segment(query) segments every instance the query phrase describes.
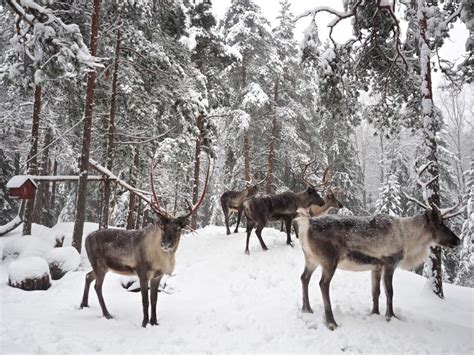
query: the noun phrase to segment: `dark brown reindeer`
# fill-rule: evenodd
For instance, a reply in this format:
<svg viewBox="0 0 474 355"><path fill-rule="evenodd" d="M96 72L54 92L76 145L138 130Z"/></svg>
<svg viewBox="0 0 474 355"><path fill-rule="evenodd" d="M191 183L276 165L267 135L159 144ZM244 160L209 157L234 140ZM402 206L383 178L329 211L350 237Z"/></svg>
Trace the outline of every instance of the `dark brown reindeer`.
<svg viewBox="0 0 474 355"><path fill-rule="evenodd" d="M237 221L234 233L238 233L238 228L240 223L243 210L243 203L246 198L252 197L256 195L258 191L257 184L251 185L249 184L244 190L240 191L227 191L223 193L220 199L222 208L224 214L227 233L227 235L231 234L229 227L229 219L230 213L235 212L237 213Z"/></svg>
<svg viewBox="0 0 474 355"><path fill-rule="evenodd" d="M337 268L352 271L372 271L372 286L373 304L372 313L379 314L380 281L383 275L387 304L385 317L388 321L395 316L393 309L393 288L392 284L393 274L397 267L411 269L423 262L431 246L436 245L448 247L454 247L460 245L460 240L442 221L459 213L452 213L458 206L445 210L442 214L439 209L412 199L425 208L425 212L414 217L402 218L381 214L370 217L362 217L331 215L311 219L305 210L299 210L301 214L298 218L302 246L305 258L305 269L301 276L303 300L303 312L313 312L309 303L308 288L311 276L318 266L322 266L322 273L320 285L324 306L326 323L329 329L333 330L338 326L334 318L331 306L329 292L330 282Z"/></svg>
<svg viewBox="0 0 474 355"><path fill-rule="evenodd" d="M175 264L175 254L179 244L182 230L189 225L191 215L195 213L202 202L207 190L210 166L209 161L203 192L197 203L191 207L188 213L182 216L174 217L161 208L154 188L152 171L150 174L152 194L152 201L147 201L158 217L158 223L139 230L106 229L95 231L88 236L85 242L85 247L93 270L86 274L84 291L81 308L88 307L88 295L91 282L96 279L95 288L104 317L108 319L112 318L105 305L102 293L102 286L106 273L110 271L124 275L138 275L142 297L143 315L142 327L146 327L147 324L158 325L156 314L156 308L159 284L163 274L172 274ZM151 318L149 318L148 284L150 284Z"/></svg>
<svg viewBox="0 0 474 355"><path fill-rule="evenodd" d="M261 197L253 197L244 201L244 210L247 220L247 233L245 253L249 255L249 239L253 228L256 227L256 234L263 250L268 250L262 238L261 234L268 221L276 221L283 220L286 226L287 240L288 245L293 246L291 238L291 222L295 216L296 212L298 208L308 208L312 205L317 205L322 206L324 201L316 190L315 186L309 183L305 177L306 168L312 163L308 163L303 171L302 176L303 181L307 186L306 190L298 193L290 192L286 192L274 195Z"/></svg>

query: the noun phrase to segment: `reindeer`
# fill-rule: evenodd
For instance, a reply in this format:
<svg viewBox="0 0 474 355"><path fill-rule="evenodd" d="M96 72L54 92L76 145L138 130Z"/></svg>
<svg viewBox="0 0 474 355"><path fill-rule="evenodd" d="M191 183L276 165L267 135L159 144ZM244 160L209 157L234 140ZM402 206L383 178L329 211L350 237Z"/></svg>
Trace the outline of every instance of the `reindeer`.
<svg viewBox="0 0 474 355"><path fill-rule="evenodd" d="M86 238L85 247L93 270L86 274L84 291L81 308L88 307L88 295L91 282L96 279L95 288L104 317L108 319L112 318L105 305L102 293L102 286L106 273L110 271L124 275L138 275L142 297L143 315L142 328L148 324L157 325L156 308L159 284L163 274L172 274L175 264L175 254L179 244L182 230L190 224L190 216L195 213L202 202L207 190L209 175L210 163L209 161L203 192L197 203L191 207L188 213L182 216L174 217L161 208L154 188L152 170L150 175L152 194L152 201L146 200L158 217L158 223L139 230L104 229L93 232ZM148 283L150 283L151 317L149 320Z"/></svg>
<svg viewBox="0 0 474 355"><path fill-rule="evenodd" d="M249 255L249 239L253 228L256 227L256 233L263 251L268 249L262 238L261 233L268 221L274 221L283 220L286 226L287 240L287 245L293 246L291 238L291 223L298 208L308 208L312 205L317 205L322 206L324 201L316 190L316 187L308 182L304 177L306 169L312 163L308 163L302 173L302 181L307 185L307 190L298 193L290 192L286 192L270 196L259 197L255 197L245 200L243 206L247 221L247 233L245 253Z"/></svg>
<svg viewBox="0 0 474 355"><path fill-rule="evenodd" d="M329 215L317 218L310 218L306 211L300 210L300 216L297 220L300 228L301 242L305 258L305 269L301 276L303 301L303 312L313 313L309 302L308 287L312 275L319 264L322 268L322 273L320 285L324 306L326 323L329 329L333 330L338 326L333 316L329 294L330 282L337 268L352 271L372 271L372 286L373 304L372 313L379 314L378 302L380 291L380 281L383 274L387 305L385 317L388 321L395 316L393 309L393 288L392 284L393 274L397 267L411 269L423 262L428 253L430 246L437 245L451 248L460 245L460 240L442 221L459 213L451 214L458 206L445 210L443 213L436 207L413 200L425 208L425 212L414 217L402 218L395 217L384 214L379 214L372 217L364 217Z"/></svg>
<svg viewBox="0 0 474 355"><path fill-rule="evenodd" d="M343 208L343 204L338 200L335 194L330 186L332 181L332 177L329 173L329 167L324 171L321 184L318 185L324 188L324 198L323 196L324 203L322 206L316 205L311 205L309 208L309 215L312 217L319 217L328 213L332 208L337 209ZM295 219L297 216L297 212L292 217L291 223L295 232L296 238L299 238L298 231L298 225ZM281 226L281 231L283 231L283 227L284 221L282 221ZM286 228L292 228L287 226L286 226Z"/></svg>
<svg viewBox="0 0 474 355"><path fill-rule="evenodd" d="M222 208L224 214L227 233L227 235L231 234L229 227L229 217L230 213L235 212L237 213L237 223L235 228L234 233L238 233L238 229L240 222L242 214L243 208L243 203L246 198L252 197L256 195L258 191L257 184L253 185L249 184L244 190L240 191L227 191L223 193L220 199Z"/></svg>

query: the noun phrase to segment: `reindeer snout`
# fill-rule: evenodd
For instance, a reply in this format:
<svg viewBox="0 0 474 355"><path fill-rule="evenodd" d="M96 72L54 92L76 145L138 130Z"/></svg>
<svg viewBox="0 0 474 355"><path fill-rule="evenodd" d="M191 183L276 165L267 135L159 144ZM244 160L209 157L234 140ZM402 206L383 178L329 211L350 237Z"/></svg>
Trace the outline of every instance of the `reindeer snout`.
<svg viewBox="0 0 474 355"><path fill-rule="evenodd" d="M461 244L461 240L457 237L455 239L454 237L451 243L451 246L454 247L456 247L460 245Z"/></svg>
<svg viewBox="0 0 474 355"><path fill-rule="evenodd" d="M171 249L172 246L170 242L168 242L162 241L161 243L161 247L163 250L167 250Z"/></svg>

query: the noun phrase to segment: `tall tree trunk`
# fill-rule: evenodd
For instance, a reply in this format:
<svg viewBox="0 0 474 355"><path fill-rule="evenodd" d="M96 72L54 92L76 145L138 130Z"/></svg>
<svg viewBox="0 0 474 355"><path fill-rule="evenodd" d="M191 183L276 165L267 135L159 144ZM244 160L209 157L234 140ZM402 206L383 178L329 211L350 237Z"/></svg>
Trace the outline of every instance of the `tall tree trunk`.
<svg viewBox="0 0 474 355"><path fill-rule="evenodd" d="M34 95L33 116L32 121L31 142L31 146L30 151L28 157L29 162L28 165L28 171L29 175L37 175L37 156L38 148L39 132L39 128L41 108L41 103L42 89L41 85L36 85L35 88ZM33 213L35 201L35 197L34 199L27 200L23 220L23 230L22 235L31 235L31 229L33 217Z"/></svg>
<svg viewBox="0 0 474 355"><path fill-rule="evenodd" d="M197 203L199 191L200 166L201 145L203 141L204 135L204 129L205 117L202 113L196 117L196 125L199 131L198 137L196 138L195 153L194 175L193 194L192 196L193 204ZM197 218L196 214L192 215L191 227L196 230L197 222Z"/></svg>
<svg viewBox="0 0 474 355"><path fill-rule="evenodd" d="M55 206L56 192L56 182L54 181L52 182L51 191L51 196L50 205L51 209L55 211L54 216L54 221L56 221L57 217ZM54 159L52 171L52 175L57 175L58 168L58 164L56 159Z"/></svg>
<svg viewBox="0 0 474 355"><path fill-rule="evenodd" d="M271 138L269 150L267 171L266 186L266 194L271 194L272 192L273 179L274 167L274 161L276 145L278 120L277 113L277 106L279 86L279 79L277 78L275 82L274 89L274 111L272 121L272 125Z"/></svg>
<svg viewBox="0 0 474 355"><path fill-rule="evenodd" d="M244 179L247 183L251 181L250 164L250 148L248 132L248 128L244 128L243 137L243 144L244 166ZM242 55L241 81L240 86L240 90L242 95L247 83L247 54L245 50Z"/></svg>
<svg viewBox="0 0 474 355"><path fill-rule="evenodd" d="M91 69L88 74L86 93L86 104L84 116L84 124L82 144L82 150L79 169L79 179L76 206L75 224L74 225L72 245L81 253L82 241L82 237L85 219L88 169L91 140L92 118L94 102L94 92L96 76L96 71ZM90 52L92 56L96 56L98 41L100 5L101 0L94 0L93 5L91 25L90 48Z"/></svg>
<svg viewBox="0 0 474 355"><path fill-rule="evenodd" d="M437 156L437 149L436 134L439 129L439 125L434 108L432 87L431 68L431 51L429 45L427 33L427 20L425 12L427 8L424 0L418 0L418 18L420 30L420 36L419 40L420 52L421 86L422 100L423 138L426 151L426 160L432 163L427 171L431 179L434 178L433 182L426 187L432 191L428 193L430 205L440 206L439 166ZM428 277L429 284L435 294L440 298L444 298L442 279L442 251L440 247L432 247L430 252L429 259L425 264L424 271L424 275Z"/></svg>
<svg viewBox="0 0 474 355"><path fill-rule="evenodd" d="M127 222L126 229L134 229L135 225L135 219L137 203L136 204L137 198L134 194L130 192L129 205L129 210L127 218ZM136 186L138 170L139 168L139 149L135 145L134 150L135 150L134 155L134 163L131 170L131 176L130 180L132 186Z"/></svg>
<svg viewBox="0 0 474 355"><path fill-rule="evenodd" d="M121 35L120 30L117 30L117 35L115 52L114 67L111 90L110 113L108 118L107 131L106 165L107 170L112 170L113 166L114 152L115 124L117 88L118 84L118 78L119 62L121 39ZM101 216L99 227L100 229L104 229L108 228L109 218L109 212L111 189L111 184L110 180L105 180L103 188Z"/></svg>
<svg viewBox="0 0 474 355"><path fill-rule="evenodd" d="M137 212L136 215L136 220L134 229L140 229L140 225L141 225L140 221L140 217L142 213L142 200L140 197L138 200Z"/></svg>
<svg viewBox="0 0 474 355"><path fill-rule="evenodd" d="M46 181L38 182L33 217L33 222L45 225L48 225L48 219L50 196L49 189L50 183ZM51 127L46 130L44 141L41 164L39 168L38 175L48 175L49 173L48 164L49 166L49 146L52 140L52 136Z"/></svg>
<svg viewBox="0 0 474 355"><path fill-rule="evenodd" d="M250 146L249 142L248 129L244 129L243 139L244 141L244 178L246 182L250 182L251 180L250 167Z"/></svg>

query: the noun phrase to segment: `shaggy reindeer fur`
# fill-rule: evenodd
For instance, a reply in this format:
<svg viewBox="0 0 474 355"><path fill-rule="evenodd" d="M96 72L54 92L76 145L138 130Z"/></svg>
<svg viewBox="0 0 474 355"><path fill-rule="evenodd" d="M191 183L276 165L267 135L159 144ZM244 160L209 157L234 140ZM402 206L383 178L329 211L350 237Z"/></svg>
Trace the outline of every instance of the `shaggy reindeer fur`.
<svg viewBox="0 0 474 355"><path fill-rule="evenodd" d="M380 292L380 280L383 274L387 300L386 319L394 317L392 302L393 296L392 280L395 267L410 269L420 264L425 258L431 245L454 247L460 244L459 238L443 223L441 215L438 211L428 210L423 214L409 218L399 218L381 214L371 217L362 217L329 215L318 218L310 218L306 211L302 211L301 217L297 218L300 230L300 237L305 258L305 270L301 276L303 296L303 311L312 313L308 295L308 285L312 274L319 264L322 268L322 275L320 284L324 305L327 325L332 330L337 327L332 311L329 294L329 285L336 268L352 271L372 271L373 301L372 313L379 313L378 300Z"/></svg>

